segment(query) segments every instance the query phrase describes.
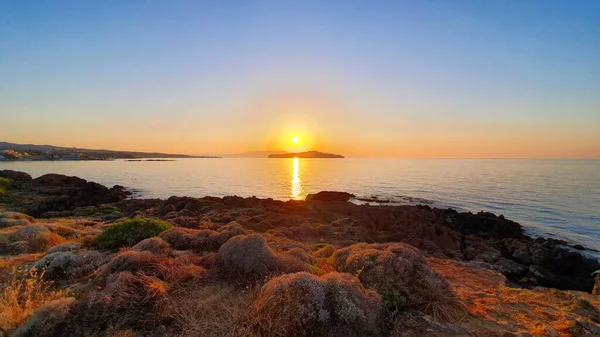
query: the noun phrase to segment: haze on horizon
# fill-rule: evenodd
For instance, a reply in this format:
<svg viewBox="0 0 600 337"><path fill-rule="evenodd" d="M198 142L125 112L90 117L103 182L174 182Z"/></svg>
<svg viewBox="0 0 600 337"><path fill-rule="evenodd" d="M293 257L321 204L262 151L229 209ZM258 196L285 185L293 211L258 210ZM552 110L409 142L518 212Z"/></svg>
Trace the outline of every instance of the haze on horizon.
<svg viewBox="0 0 600 337"><path fill-rule="evenodd" d="M200 154L220 154L262 150L316 150L352 156L389 157L600 158L600 1L509 2L505 1L241 1L10 1L0 1L0 141L121 150Z"/></svg>

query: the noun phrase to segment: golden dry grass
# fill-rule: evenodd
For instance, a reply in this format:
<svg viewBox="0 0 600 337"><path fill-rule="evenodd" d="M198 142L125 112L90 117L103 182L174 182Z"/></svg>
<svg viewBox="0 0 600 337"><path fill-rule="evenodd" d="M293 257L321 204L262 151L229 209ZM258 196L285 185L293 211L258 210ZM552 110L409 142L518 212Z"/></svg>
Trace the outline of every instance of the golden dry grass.
<svg viewBox="0 0 600 337"><path fill-rule="evenodd" d="M218 337L251 336L259 336L248 327L247 321L250 317L246 315L257 291L257 287L250 287L246 289L242 289L230 284L222 283L197 287L186 288L169 295L163 306L163 315L174 320L174 326L179 336L213 336Z"/></svg>
<svg viewBox="0 0 600 337"><path fill-rule="evenodd" d="M0 333L6 335L12 330L20 325L36 310L46 303L61 298L67 297L68 293L63 290L57 290L53 288L53 283L43 279L44 271L38 272L34 270L24 273L15 269L13 279L2 287L0 294Z"/></svg>
<svg viewBox="0 0 600 337"><path fill-rule="evenodd" d="M473 331L484 328L491 330L506 329L513 333L525 332L535 336L568 336L579 335L578 329L585 325L594 326L600 322L600 298L586 293L574 291L564 291L546 288L530 289L513 288L506 286L506 278L501 274L488 270L475 269L459 262L451 260L442 260L430 258L429 262L435 270L446 277L454 287L457 293L471 315L464 325Z"/></svg>
<svg viewBox="0 0 600 337"><path fill-rule="evenodd" d="M25 264L33 262L40 258L45 254L41 253L35 253L31 254L23 254L15 256L7 256L0 258L0 271L5 271L3 270L9 269L13 267L20 267Z"/></svg>

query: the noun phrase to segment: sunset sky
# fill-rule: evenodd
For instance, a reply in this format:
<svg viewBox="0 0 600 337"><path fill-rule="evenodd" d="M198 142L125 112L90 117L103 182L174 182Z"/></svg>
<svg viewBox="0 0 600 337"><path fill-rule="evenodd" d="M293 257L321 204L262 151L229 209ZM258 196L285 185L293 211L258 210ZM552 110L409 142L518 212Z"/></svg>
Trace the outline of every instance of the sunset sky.
<svg viewBox="0 0 600 337"><path fill-rule="evenodd" d="M548 157L600 158L600 1L136 1L30 1L0 0L0 141L82 147L198 154L219 154L261 150L318 150L353 156L384 157Z"/></svg>

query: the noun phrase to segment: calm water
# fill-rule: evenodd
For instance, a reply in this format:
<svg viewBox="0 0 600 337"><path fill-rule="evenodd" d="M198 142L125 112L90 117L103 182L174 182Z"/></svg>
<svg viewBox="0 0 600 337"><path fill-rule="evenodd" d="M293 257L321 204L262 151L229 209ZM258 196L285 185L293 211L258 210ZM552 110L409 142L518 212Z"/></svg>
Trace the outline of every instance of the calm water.
<svg viewBox="0 0 600 337"><path fill-rule="evenodd" d="M171 162L84 161L60 162L0 162L0 168L24 171L35 177L50 172L77 176L111 186L117 184L135 189L145 198L166 198L173 195L184 196L220 196L231 195L269 197L282 200L304 198L306 194L326 190L346 191L361 196L376 196L393 200L399 203L431 203L435 206L474 211L484 210L504 215L523 224L530 234L563 238L600 250L600 160L465 160L437 159L232 159L182 159Z"/></svg>

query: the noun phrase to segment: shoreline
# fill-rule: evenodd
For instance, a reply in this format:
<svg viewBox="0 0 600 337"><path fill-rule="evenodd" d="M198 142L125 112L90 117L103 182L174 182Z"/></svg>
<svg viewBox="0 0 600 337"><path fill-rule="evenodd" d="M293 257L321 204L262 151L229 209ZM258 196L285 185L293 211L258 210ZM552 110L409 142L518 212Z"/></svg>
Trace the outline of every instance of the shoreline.
<svg viewBox="0 0 600 337"><path fill-rule="evenodd" d="M550 317L530 312L566 306L563 293L594 304L595 281L591 274L600 268L599 262L563 246L565 241L528 237L519 223L488 212L471 213L422 205L360 205L349 202L353 195L343 192L321 192L300 200L283 201L250 197L171 197L167 199L129 199L125 188L119 185L109 188L80 178L48 173L35 179L23 172L0 170L3 191L0 195L0 218L3 222L2 264L24 267L46 263L47 269L55 265L48 259L68 256L83 265L73 270L64 266L49 273L56 286L76 291L78 299L68 306L68 317L78 320L77 305L94 305L93 296L108 295L115 276L125 271L135 277L141 260L124 261L141 253L133 241L125 243L125 250L106 249L98 239L114 225L138 219L153 219L171 228L151 239L154 248L141 249L145 258L179 261L195 271L188 277L203 284L226 287L262 280L251 297L240 299L255 309L254 296L261 296L263 282L283 282L288 277L310 277L316 282L326 282L326 275L337 273L350 277L385 304L397 306L394 314L377 308L377 324L370 326L369 335L394 336L395 329L413 330L417 337L421 328L434 329L441 337L490 331L517 332L535 332L532 321L546 322L546 331L572 333L579 323L562 326L563 322L586 322L584 328L600 334L600 326L587 311L579 307L567 318ZM461 319L430 310L430 305L400 290L419 280L395 274L400 271L386 261L393 261L412 261L431 271L451 296L447 312L455 310ZM155 275L169 289L188 289L177 281L146 270L143 275ZM270 334L264 326L257 327L245 321L243 334ZM374 279L381 276L388 280L404 280L409 283L388 288ZM144 327L136 323L149 317L129 317L128 324L142 334ZM152 322L170 329L182 329L171 321L152 318ZM229 270L245 255L247 259L258 259L256 267L244 264ZM74 325L66 320L62 326L52 326L58 336ZM507 303L521 303L530 309L514 309ZM539 295L548 298L547 302L532 302L532 298ZM505 289L510 289L512 300L502 298ZM90 253L98 258L94 262L85 262ZM359 256L378 256L372 263ZM497 325L506 320L502 315L511 317L511 324ZM489 294L494 294L498 307L491 304ZM233 255L224 260L228 249L238 252ZM0 268L0 277L7 277L8 270ZM254 244L246 247L242 243L252 238ZM356 263L367 263L357 270L352 269ZM101 273L84 268L89 263ZM268 312L259 312L256 317L268 317ZM32 232L34 236L23 236L22 232ZM349 252L348 260L338 260ZM243 245L236 251L233 243ZM424 318L433 317L435 325ZM416 288L428 289L423 283ZM118 318L105 318L110 323Z"/></svg>

